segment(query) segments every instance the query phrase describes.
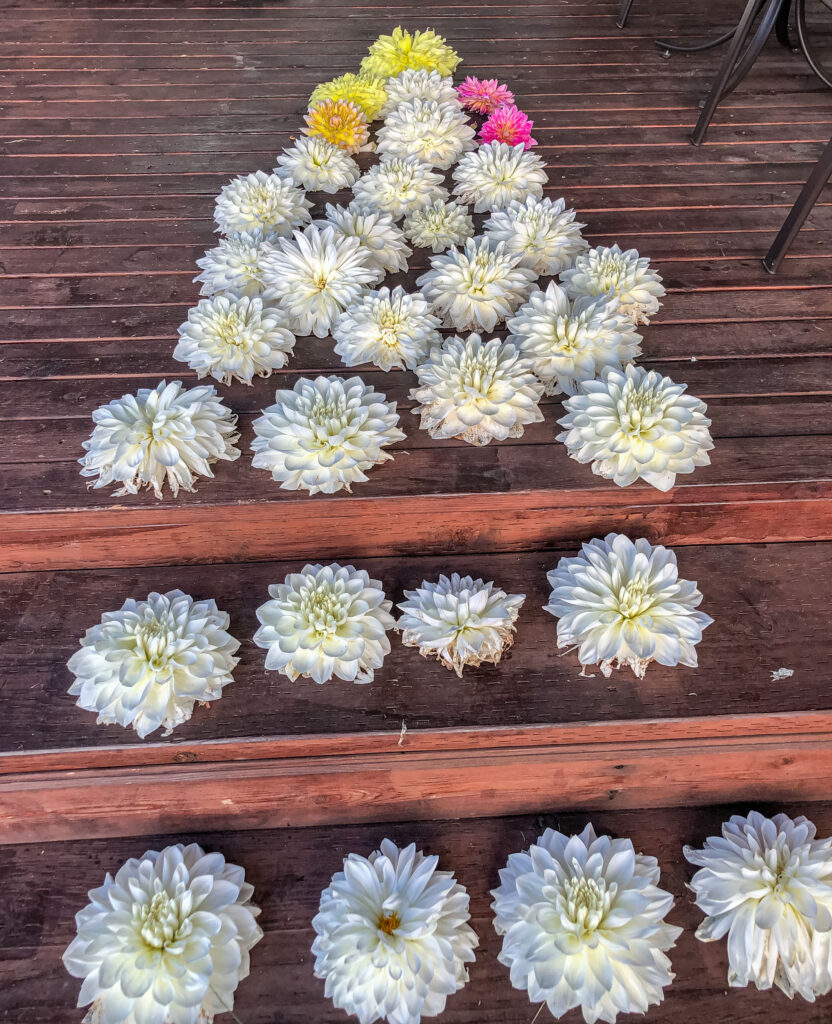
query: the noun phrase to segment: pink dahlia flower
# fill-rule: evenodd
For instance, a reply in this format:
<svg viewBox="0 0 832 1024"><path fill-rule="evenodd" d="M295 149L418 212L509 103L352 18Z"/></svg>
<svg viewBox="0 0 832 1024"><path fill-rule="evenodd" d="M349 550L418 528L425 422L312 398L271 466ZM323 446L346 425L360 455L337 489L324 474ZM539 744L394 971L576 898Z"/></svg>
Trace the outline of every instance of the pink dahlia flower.
<svg viewBox="0 0 832 1024"><path fill-rule="evenodd" d="M477 113L486 115L492 113L501 106L514 103L514 96L507 86L499 83L496 79L481 80L473 76L468 76L457 88L458 99L463 106Z"/></svg>
<svg viewBox="0 0 832 1024"><path fill-rule="evenodd" d="M485 145L495 141L508 144L512 146L522 144L526 150L538 144L531 134L533 122L515 105L501 107L492 113L483 125L479 134L480 138Z"/></svg>

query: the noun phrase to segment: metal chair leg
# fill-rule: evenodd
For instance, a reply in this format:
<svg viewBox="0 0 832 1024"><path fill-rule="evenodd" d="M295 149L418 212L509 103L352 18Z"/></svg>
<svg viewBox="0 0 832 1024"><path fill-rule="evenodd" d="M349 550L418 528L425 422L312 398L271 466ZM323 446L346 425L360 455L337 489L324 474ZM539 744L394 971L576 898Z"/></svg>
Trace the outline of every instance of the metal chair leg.
<svg viewBox="0 0 832 1024"><path fill-rule="evenodd" d="M617 28L624 28L627 22L630 12L632 6L633 0L622 0L616 22Z"/></svg>
<svg viewBox="0 0 832 1024"><path fill-rule="evenodd" d="M795 19L799 43L804 55L812 70L828 87L832 88L832 80L826 72L821 67L809 43L806 22L805 0L796 0L795 9Z"/></svg>
<svg viewBox="0 0 832 1024"><path fill-rule="evenodd" d="M832 137L786 218L768 253L762 261L765 268L770 274L776 273L794 240L832 174Z"/></svg>
<svg viewBox="0 0 832 1024"><path fill-rule="evenodd" d="M733 28L718 37L700 44L688 45L675 44L668 41L660 40L654 40L654 44L657 48L671 52L688 53L695 53L704 51L718 46L730 40L737 29Z"/></svg>

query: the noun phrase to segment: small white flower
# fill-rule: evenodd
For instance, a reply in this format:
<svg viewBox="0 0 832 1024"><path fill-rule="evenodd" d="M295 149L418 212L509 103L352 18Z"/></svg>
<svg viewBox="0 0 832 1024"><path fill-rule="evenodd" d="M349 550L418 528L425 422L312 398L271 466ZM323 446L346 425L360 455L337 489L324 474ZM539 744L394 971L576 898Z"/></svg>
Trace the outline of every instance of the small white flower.
<svg viewBox="0 0 832 1024"><path fill-rule="evenodd" d="M696 644L702 639L702 632L713 620L698 609L703 597L693 581L679 579L675 552L660 545L653 547L643 538L632 541L624 535L611 533L602 540L597 538L583 545L581 554L571 558L561 558L556 569L546 574L552 589L546 611L558 618L557 631L559 649L577 646L580 665L598 665L605 676L609 677L613 667L628 666L642 679L651 660L666 666L697 666Z"/></svg>
<svg viewBox="0 0 832 1024"><path fill-rule="evenodd" d="M415 100L432 100L442 104L451 104L461 108L451 75L443 78L437 70L428 71L424 69L407 69L387 79L385 85L387 100L381 111L381 116L386 117L401 104Z"/></svg>
<svg viewBox="0 0 832 1024"><path fill-rule="evenodd" d="M387 273L396 273L408 270L408 258L413 252L406 243L405 235L389 214L380 211L372 212L361 209L353 202L346 208L330 204L326 205L326 220L315 222L319 229L331 225L339 235L357 238L367 255L367 263L376 273L374 284L382 281Z"/></svg>
<svg viewBox="0 0 832 1024"><path fill-rule="evenodd" d="M77 1005L94 1004L84 1020L90 1024L211 1024L215 1016L233 1010L235 990L250 971L249 952L264 934L255 921L261 910L251 902L254 887L245 881L244 869L226 861L220 853L207 854L197 844L177 845L129 859L113 877L108 873L102 886L89 892L90 903L76 915L77 934L62 957L66 970L83 981Z"/></svg>
<svg viewBox="0 0 832 1024"><path fill-rule="evenodd" d="M288 575L283 583L269 586L270 600L258 608L256 613L260 624L253 641L267 652L265 666L267 670L277 670L293 681L300 677L310 678L320 685L335 677L360 684L370 683L391 648L386 632L393 628L392 603L385 598L381 582L370 578L367 572L334 563L327 566L307 564L301 572Z"/></svg>
<svg viewBox="0 0 832 1024"><path fill-rule="evenodd" d="M661 276L650 268L649 259L640 257L636 249L623 251L615 244L611 247L596 247L576 257L575 265L561 274L561 281L567 292L573 298L585 295L594 297L612 292L618 297L622 311L631 317L635 325L649 323L650 317L657 313L661 305L659 299L666 294Z"/></svg>
<svg viewBox="0 0 832 1024"><path fill-rule="evenodd" d="M428 166L413 159L392 159L370 168L353 186L356 207L372 212L386 212L396 221L415 210L434 202L448 199L448 190L442 185L443 177Z"/></svg>
<svg viewBox="0 0 832 1024"><path fill-rule="evenodd" d="M686 386L675 384L669 377L629 364L622 371L612 368L603 369L599 380L582 382L582 392L565 400L563 404L567 414L557 422L566 429L556 437L566 445L570 457L583 464L591 463L592 473L626 487L640 478L663 492L674 486L676 475L692 473L696 467L710 464L708 453L714 446L708 429L711 422L705 415L707 406L698 398L685 394Z"/></svg>
<svg viewBox="0 0 832 1024"><path fill-rule="evenodd" d="M507 594L492 583L455 573L449 578L441 574L437 583L425 581L416 590L404 592L406 600L397 606L404 612L395 626L401 632L403 645L418 647L422 656L436 658L460 677L465 665L478 666L484 663L497 664L505 650L512 645L516 619L526 596L522 594Z"/></svg>
<svg viewBox="0 0 832 1024"><path fill-rule="evenodd" d="M215 220L218 232L228 235L262 231L266 237L290 235L294 228L310 220L311 203L307 200L303 191L274 174L268 174L261 170L248 175L235 178L223 187L215 202Z"/></svg>
<svg viewBox="0 0 832 1024"><path fill-rule="evenodd" d="M420 293L409 294L400 285L391 291L387 288L371 292L349 307L338 319L331 332L336 341L335 351L347 367L370 362L386 371L396 368L413 369L427 358L431 348L442 344L442 338L436 328L440 325L439 319L431 314L429 305Z"/></svg>
<svg viewBox="0 0 832 1024"><path fill-rule="evenodd" d="M414 99L400 104L386 117L383 127L377 132L377 149L383 162L398 158L405 159L414 158L428 165L447 170L466 152L476 147L475 130L458 103L438 103L434 100Z"/></svg>
<svg viewBox="0 0 832 1024"><path fill-rule="evenodd" d="M832 989L830 970L830 937L832 933L832 839L816 840L816 827L803 816L792 819L781 813L770 819L753 810L748 816L734 815L722 827L722 837L707 838L703 849L683 848L686 858L701 869L694 874L690 887L695 892L697 905L707 916L695 933L704 942L718 941L727 934L728 982L731 987L743 987L751 983L763 991L778 986L790 999L796 994L811 1002Z"/></svg>
<svg viewBox="0 0 832 1024"><path fill-rule="evenodd" d="M466 964L474 961L478 938L469 925L469 895L450 872L438 870L438 858L416 850L414 843L401 850L387 838L369 858L350 853L321 896L319 911L312 923L316 934L312 949L315 960L315 976L325 980L325 993L339 1009L357 1017L360 1024L369 1024L381 1020L393 1024L420 1024L421 1017L433 1017L444 1011L448 996L463 988L469 977Z"/></svg>
<svg viewBox="0 0 832 1024"><path fill-rule="evenodd" d="M543 420L538 404L544 387L532 375L530 362L520 359L515 347L496 338L483 343L478 334L471 334L466 341L454 335L446 340L442 347L433 349L427 362L416 368L419 385L410 392L410 398L419 404L412 411L421 416L420 426L436 439L456 437L476 446L487 445L490 441L522 436L525 425Z"/></svg>
<svg viewBox="0 0 832 1024"><path fill-rule="evenodd" d="M630 319L619 311L618 301L614 296L582 297L572 301L555 282L550 282L546 291L536 291L507 324L511 333L507 339L515 344L522 356L533 360L535 374L545 385L545 394L575 394L583 381L592 379L606 367L620 368L641 354L641 338Z"/></svg>
<svg viewBox="0 0 832 1024"><path fill-rule="evenodd" d="M528 992L531 1003L545 1002L555 1019L579 1006L587 1024L601 1020L612 1024L619 1013L645 1013L649 1006L663 1002L665 988L674 978L666 951L672 948L683 930L663 920L674 904L672 895L658 887L660 872L656 858L636 853L631 839L597 836L590 823L579 835L568 836L549 828L528 851L510 854L506 867L500 871L500 886L492 892L495 931L504 938L498 960L509 968L512 986Z"/></svg>
<svg viewBox="0 0 832 1024"><path fill-rule="evenodd" d="M524 201L530 196L536 199L542 198L544 186L548 180L542 159L530 151L526 151L522 143L512 147L506 143L492 142L466 154L453 171L454 193L465 204L473 203L475 213L497 210L505 207L512 201Z"/></svg>
<svg viewBox="0 0 832 1024"><path fill-rule="evenodd" d="M529 196L524 201L512 201L505 208L493 212L484 225L484 234L493 240L505 242L507 252L520 256L520 265L534 270L537 275L550 275L559 273L572 265L576 257L588 247L588 243L582 238L580 229L586 225L575 221L575 210L566 208L563 197L554 202L547 198L542 200Z"/></svg>
<svg viewBox="0 0 832 1024"><path fill-rule="evenodd" d="M406 218L404 224L404 233L414 245L423 248L430 248L435 253L443 252L450 247L462 244L474 235L474 222L466 207L453 202L437 201L412 212Z"/></svg>
<svg viewBox="0 0 832 1024"><path fill-rule="evenodd" d="M504 245L480 236L467 241L462 249L456 249L431 257L431 270L417 278L417 283L438 314L444 318L444 326L458 330L477 329L492 330L519 307L528 296L537 276L532 270L518 266L519 258L506 252Z"/></svg>
<svg viewBox="0 0 832 1024"><path fill-rule="evenodd" d="M89 485L96 489L116 484L120 485L113 495L137 494L142 487L151 487L157 498L163 498L163 486L167 482L175 497L180 490L192 491L199 476L214 477L209 465L219 460L234 461L242 454L234 445L239 438L236 416L219 400L214 386L205 385L186 390L180 382L162 382L154 389L140 389L136 395L128 394L97 409L92 416L95 425L91 437L83 443L86 453L80 460L82 476L97 478Z"/></svg>
<svg viewBox="0 0 832 1024"><path fill-rule="evenodd" d="M79 649L70 659L67 666L76 678L68 692L78 696L77 706L98 713L97 723L133 727L141 739L163 725L165 737L178 725L190 719L196 702L204 703L222 697L222 688L233 681L232 673L239 659L234 656L241 644L226 632L231 618L211 600L198 601L176 589L165 594L151 593L144 602L127 599L120 610L104 613L100 623L87 630Z"/></svg>
<svg viewBox="0 0 832 1024"><path fill-rule="evenodd" d="M314 380L302 377L291 390L278 390L274 401L254 423L253 467L268 470L283 489L330 493L343 489L350 491L352 483L366 481L365 471L393 457L383 448L404 439L405 435L398 427L396 404L364 384L359 377L344 378L319 376Z"/></svg>
<svg viewBox="0 0 832 1024"><path fill-rule="evenodd" d="M203 270L193 281L202 283L200 294L206 296L229 293L238 296L259 296L263 294L262 263L266 255L272 253L275 247L260 231L247 234L236 235L220 240L218 246L205 252L204 256L195 262Z"/></svg>
<svg viewBox="0 0 832 1024"><path fill-rule="evenodd" d="M282 179L290 181L308 191L320 191L330 194L352 186L360 175L360 168L356 161L341 148L321 138L301 136L277 158L277 164L273 173Z"/></svg>
<svg viewBox="0 0 832 1024"><path fill-rule="evenodd" d="M222 383L230 384L234 378L250 385L255 375L267 377L285 365L295 343L295 337L286 327L284 314L276 308L264 308L260 298L220 296L202 300L188 312L188 320L179 327L179 340L173 353L174 358L189 365L201 379L209 374Z"/></svg>
<svg viewBox="0 0 832 1024"><path fill-rule="evenodd" d="M295 232L294 240L278 239L276 249L262 259L262 273L265 299L277 301L287 318L289 329L296 335L314 335L320 338L326 337L338 315L361 295L376 278L376 272L369 264L369 253L356 238L344 236L331 226L321 229L311 225L302 232Z"/></svg>

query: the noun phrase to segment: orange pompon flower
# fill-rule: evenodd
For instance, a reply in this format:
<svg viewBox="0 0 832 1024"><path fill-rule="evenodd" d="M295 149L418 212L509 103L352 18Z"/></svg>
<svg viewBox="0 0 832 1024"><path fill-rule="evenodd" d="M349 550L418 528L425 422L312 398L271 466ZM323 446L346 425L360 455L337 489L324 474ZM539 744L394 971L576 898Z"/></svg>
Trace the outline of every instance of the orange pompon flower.
<svg viewBox="0 0 832 1024"><path fill-rule="evenodd" d="M309 110L305 117L307 126L304 130L307 135L321 138L350 154L358 153L367 143L369 138L369 128L362 110L354 103L338 99L326 99Z"/></svg>

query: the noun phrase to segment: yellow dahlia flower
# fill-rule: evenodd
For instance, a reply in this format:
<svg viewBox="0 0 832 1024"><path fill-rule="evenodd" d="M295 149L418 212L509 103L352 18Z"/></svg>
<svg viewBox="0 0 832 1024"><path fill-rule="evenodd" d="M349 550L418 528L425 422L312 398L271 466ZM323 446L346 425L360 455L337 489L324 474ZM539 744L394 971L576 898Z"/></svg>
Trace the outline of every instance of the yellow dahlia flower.
<svg viewBox="0 0 832 1024"><path fill-rule="evenodd" d="M451 76L462 58L446 44L445 39L429 29L411 34L399 26L389 35L381 35L371 46L361 65L361 73L385 78L395 76L407 69L425 70L429 71L436 70L443 76Z"/></svg>
<svg viewBox="0 0 832 1024"><path fill-rule="evenodd" d="M319 84L314 90L309 99L309 107L313 108L326 99L341 100L352 103L361 109L368 123L377 120L387 99L386 89L382 78L366 74L347 73Z"/></svg>
<svg viewBox="0 0 832 1024"><path fill-rule="evenodd" d="M355 104L345 100L327 99L310 109L305 116L307 126L304 130L306 135L321 138L350 154L357 153L367 144L369 137L368 124L361 109Z"/></svg>

